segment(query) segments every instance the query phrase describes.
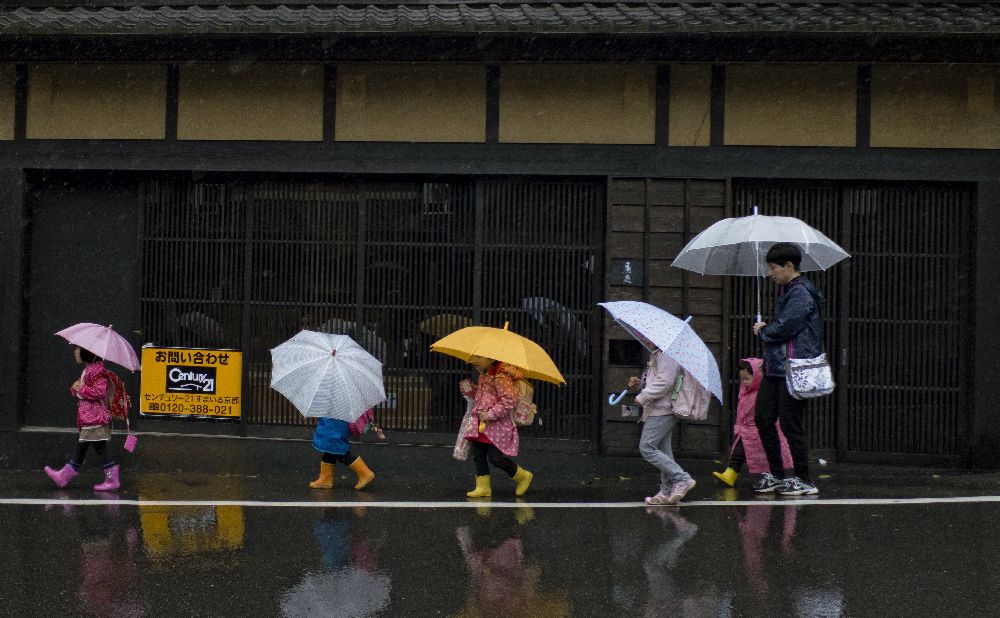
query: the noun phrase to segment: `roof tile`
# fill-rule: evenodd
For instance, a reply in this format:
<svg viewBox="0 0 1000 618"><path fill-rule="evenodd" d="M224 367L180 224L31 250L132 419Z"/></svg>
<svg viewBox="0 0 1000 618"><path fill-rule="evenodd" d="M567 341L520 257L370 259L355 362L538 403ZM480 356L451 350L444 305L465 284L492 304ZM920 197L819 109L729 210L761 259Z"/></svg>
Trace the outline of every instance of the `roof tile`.
<svg viewBox="0 0 1000 618"><path fill-rule="evenodd" d="M391 33L396 32L447 33L471 32L525 33L759 33L772 32L823 33L1000 33L1000 3L959 4L943 2L873 3L864 2L760 3L681 2L553 3L496 4L471 2L445 5L333 5L288 7L222 6L106 8L28 8L0 9L0 34L15 35L54 34L77 35L118 34L157 35L215 33L250 34L349 32Z"/></svg>

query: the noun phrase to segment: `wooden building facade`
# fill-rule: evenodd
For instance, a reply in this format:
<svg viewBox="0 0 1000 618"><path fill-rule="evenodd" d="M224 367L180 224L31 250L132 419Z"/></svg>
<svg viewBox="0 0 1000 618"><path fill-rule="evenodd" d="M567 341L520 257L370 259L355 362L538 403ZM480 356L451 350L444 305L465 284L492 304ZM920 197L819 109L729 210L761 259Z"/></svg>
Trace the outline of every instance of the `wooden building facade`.
<svg viewBox="0 0 1000 618"><path fill-rule="evenodd" d="M853 259L814 277L830 300L826 336L840 385L836 395L813 405L809 421L815 450L841 460L1000 467L1000 418L990 402L999 340L996 256L1000 243L1000 4L974 2L741 2L526 4L489 2L262 5L68 6L47 2L0 9L0 258L0 359L3 429L67 425L63 388L75 371L52 332L75 321L108 322L143 344L234 347L247 353L242 423L214 429L248 434L304 434L304 422L267 387L267 350L304 326L349 331L384 359L390 400L381 413L386 425L427 441L447 441L462 411L452 392L463 367L426 352L437 328L471 323L510 324L550 348L569 385L537 392L545 424L529 429L529 442L542 447L634 453L639 427L606 399L644 363L636 346L595 307L598 300L641 299L687 316L717 354L734 400L731 376L736 360L758 353L748 331L752 304L750 281L695 276L668 266L684 242L716 220L752 210L802 217L848 249ZM677 448L693 456L715 456L729 445L730 405L679 431ZM183 431L180 422L141 420L148 428Z"/></svg>

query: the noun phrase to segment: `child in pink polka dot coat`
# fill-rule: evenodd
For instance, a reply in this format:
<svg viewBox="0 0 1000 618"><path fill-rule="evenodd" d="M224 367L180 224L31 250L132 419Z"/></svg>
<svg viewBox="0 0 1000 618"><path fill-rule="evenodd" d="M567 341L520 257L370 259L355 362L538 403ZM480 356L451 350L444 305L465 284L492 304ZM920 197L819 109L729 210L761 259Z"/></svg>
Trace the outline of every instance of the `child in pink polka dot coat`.
<svg viewBox="0 0 1000 618"><path fill-rule="evenodd" d="M491 496L489 463L505 472L515 481L515 496L524 496L533 478L532 473L516 465L510 458L518 454L519 436L511 415L517 405L518 393L515 381L522 378L522 373L512 366L489 358L474 356L468 362L479 370L478 384L474 385L466 384L463 394L473 399L471 421L464 429L464 438L469 441L476 472L476 487L466 495L474 498Z"/></svg>

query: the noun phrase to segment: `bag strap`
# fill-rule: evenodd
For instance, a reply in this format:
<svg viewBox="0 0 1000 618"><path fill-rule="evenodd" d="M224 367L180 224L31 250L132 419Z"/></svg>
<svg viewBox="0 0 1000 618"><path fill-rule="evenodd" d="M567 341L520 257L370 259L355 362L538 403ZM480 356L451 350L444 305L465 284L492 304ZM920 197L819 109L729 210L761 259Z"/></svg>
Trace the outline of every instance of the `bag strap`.
<svg viewBox="0 0 1000 618"><path fill-rule="evenodd" d="M676 401L683 387L685 375L683 368L681 368L678 372L672 391L671 398L672 401Z"/></svg>

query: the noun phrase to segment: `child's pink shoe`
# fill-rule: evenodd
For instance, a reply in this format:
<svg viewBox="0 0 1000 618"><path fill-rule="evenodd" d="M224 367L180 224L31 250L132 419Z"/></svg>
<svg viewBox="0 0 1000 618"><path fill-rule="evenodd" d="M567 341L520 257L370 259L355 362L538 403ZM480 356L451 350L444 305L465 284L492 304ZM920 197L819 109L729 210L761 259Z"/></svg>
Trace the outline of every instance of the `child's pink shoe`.
<svg viewBox="0 0 1000 618"><path fill-rule="evenodd" d="M695 487L696 483L695 479L689 479L689 480L676 483L672 489L670 497L669 495L670 504L677 504L686 496L689 491Z"/></svg>
<svg viewBox="0 0 1000 618"><path fill-rule="evenodd" d="M57 471L50 467L46 466L44 470L48 476L52 479L59 488L62 488L68 485L71 480L79 474L68 462L63 468Z"/></svg>
<svg viewBox="0 0 1000 618"><path fill-rule="evenodd" d="M670 496L661 491L655 495L650 497L645 497L645 504L652 506L670 505L674 503L670 501Z"/></svg>
<svg viewBox="0 0 1000 618"><path fill-rule="evenodd" d="M119 478L119 465L115 465L104 470L105 481L104 482L93 487L94 491L111 491L119 489L120 485Z"/></svg>

